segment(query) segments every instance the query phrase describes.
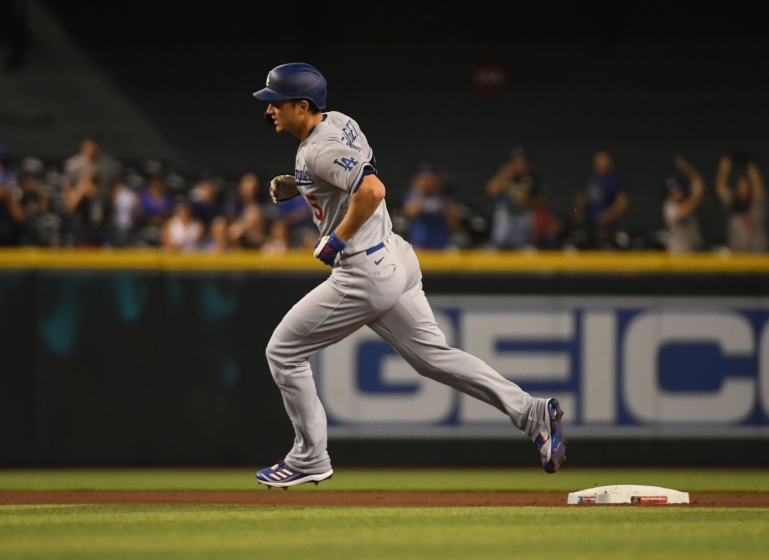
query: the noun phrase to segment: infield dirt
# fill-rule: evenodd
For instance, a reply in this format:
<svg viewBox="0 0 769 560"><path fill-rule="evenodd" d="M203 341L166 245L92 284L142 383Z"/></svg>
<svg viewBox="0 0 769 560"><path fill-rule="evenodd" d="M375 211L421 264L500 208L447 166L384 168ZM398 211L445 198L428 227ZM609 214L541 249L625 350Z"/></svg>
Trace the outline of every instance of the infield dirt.
<svg viewBox="0 0 769 560"><path fill-rule="evenodd" d="M396 492L333 491L303 492L276 489L269 491L0 491L0 505L140 504L199 504L250 505L394 507L479 507L566 506L566 494L554 492ZM769 508L769 493L725 493L690 493L690 504L677 505L673 507ZM630 507L660 507L652 505Z"/></svg>

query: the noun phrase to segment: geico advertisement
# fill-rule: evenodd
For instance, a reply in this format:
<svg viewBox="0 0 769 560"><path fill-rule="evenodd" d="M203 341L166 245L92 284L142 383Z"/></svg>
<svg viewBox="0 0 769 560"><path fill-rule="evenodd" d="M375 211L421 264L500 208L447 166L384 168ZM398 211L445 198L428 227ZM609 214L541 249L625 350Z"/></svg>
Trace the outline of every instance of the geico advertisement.
<svg viewBox="0 0 769 560"><path fill-rule="evenodd" d="M460 296L429 298L435 314L449 344L473 354L535 396L556 396L560 401L570 430L566 435L600 437L769 437L769 298L696 298L640 297L617 298ZM330 437L524 437L500 411L416 373L389 345L366 327L317 355L313 361L319 393L328 416Z"/></svg>

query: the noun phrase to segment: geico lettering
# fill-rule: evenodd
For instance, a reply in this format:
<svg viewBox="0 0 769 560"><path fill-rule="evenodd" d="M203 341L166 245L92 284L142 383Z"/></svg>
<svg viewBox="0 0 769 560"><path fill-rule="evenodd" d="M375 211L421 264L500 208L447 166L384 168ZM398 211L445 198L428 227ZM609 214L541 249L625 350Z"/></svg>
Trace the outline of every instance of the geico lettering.
<svg viewBox="0 0 769 560"><path fill-rule="evenodd" d="M371 329L364 327L341 341L325 349L319 357L323 380L319 387L319 395L330 418L341 424L374 424L382 422L409 423L440 423L451 415L456 402L452 389L418 374L382 340ZM435 319L451 344L454 338L454 329L450 318L441 312L435 312ZM361 366L374 373L374 379L369 379L369 390L361 387ZM407 390L398 392L390 392L398 388Z"/></svg>
<svg viewBox="0 0 769 560"><path fill-rule="evenodd" d="M760 338L760 343L758 363L759 389L763 408L765 415L769 417L769 320L764 326Z"/></svg>
<svg viewBox="0 0 769 560"><path fill-rule="evenodd" d="M679 298L525 298L498 296L466 296L459 298L431 297L432 308L447 337L535 397L556 397L569 412L568 422L577 433L610 437L678 437L682 435L751 434L769 438L769 307L747 299L704 298L691 301ZM458 430L481 437L504 433L510 421L506 414L466 394L457 394L416 374L404 360L366 329L323 351L319 358L321 382L320 397L341 436L344 428L355 427L357 433L398 436L418 426L430 426L430 435ZM385 425L406 427L388 430Z"/></svg>
<svg viewBox="0 0 769 560"><path fill-rule="evenodd" d="M742 314L730 311L710 312L669 312L647 311L636 316L629 325L624 336L624 402L635 419L647 423L701 422L740 423L752 412L755 400L755 379L730 376L725 370L719 389L713 392L691 391L666 391L659 384L659 358L661 349L667 345L698 344L706 343L715 344L723 357L751 357L754 353L754 334L749 321Z"/></svg>

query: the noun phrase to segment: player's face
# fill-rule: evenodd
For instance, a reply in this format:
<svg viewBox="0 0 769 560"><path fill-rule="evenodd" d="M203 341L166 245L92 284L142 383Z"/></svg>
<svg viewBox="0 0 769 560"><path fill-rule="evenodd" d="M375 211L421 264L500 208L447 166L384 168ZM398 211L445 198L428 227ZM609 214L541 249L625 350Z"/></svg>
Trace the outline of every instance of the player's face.
<svg viewBox="0 0 769 560"><path fill-rule="evenodd" d="M294 129L298 119L298 109L297 105L287 100L285 101L273 101L268 107L267 114L271 116L275 122L277 132L290 131Z"/></svg>

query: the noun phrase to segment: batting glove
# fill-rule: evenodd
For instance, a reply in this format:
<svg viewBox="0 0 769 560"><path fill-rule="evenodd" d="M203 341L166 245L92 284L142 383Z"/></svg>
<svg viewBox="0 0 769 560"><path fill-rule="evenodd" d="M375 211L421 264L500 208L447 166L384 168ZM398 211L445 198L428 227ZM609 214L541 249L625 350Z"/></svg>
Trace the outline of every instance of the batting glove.
<svg viewBox="0 0 769 560"><path fill-rule="evenodd" d="M296 185L296 181L294 175L282 174L274 176L271 181L269 190L272 200L276 203L291 199L299 195ZM296 191L296 194L290 195L287 193L292 193Z"/></svg>
<svg viewBox="0 0 769 560"><path fill-rule="evenodd" d="M338 266L341 255L347 244L339 239L334 232L329 236L322 237L316 244L314 253L315 257L321 260L325 264L334 267Z"/></svg>

